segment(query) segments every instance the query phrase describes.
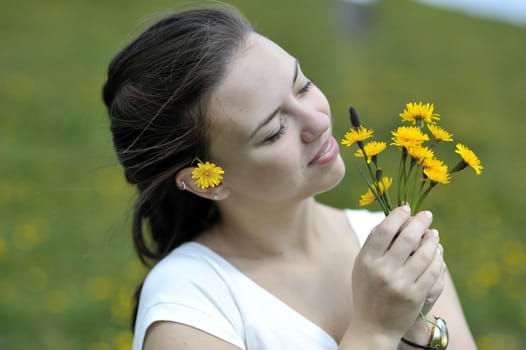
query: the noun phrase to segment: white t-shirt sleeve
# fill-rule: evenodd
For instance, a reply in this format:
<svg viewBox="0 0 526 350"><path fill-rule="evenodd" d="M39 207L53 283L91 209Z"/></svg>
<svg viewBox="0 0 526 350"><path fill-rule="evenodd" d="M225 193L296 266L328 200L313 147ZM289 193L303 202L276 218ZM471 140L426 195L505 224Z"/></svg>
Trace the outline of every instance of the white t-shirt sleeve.
<svg viewBox="0 0 526 350"><path fill-rule="evenodd" d="M168 321L184 324L196 328L237 346L241 349L245 349L242 328L242 324L238 309L225 281L215 271L213 265L205 260L193 258L191 255L177 254L164 259L150 271L144 283L141 294L134 335L133 350L142 350L145 335L148 329L156 321Z"/></svg>
<svg viewBox="0 0 526 350"><path fill-rule="evenodd" d="M377 225L385 218L385 214L382 212L371 212L367 210L356 210L346 209L345 211L351 226L356 234L358 240L361 248L365 242L369 234L373 228Z"/></svg>

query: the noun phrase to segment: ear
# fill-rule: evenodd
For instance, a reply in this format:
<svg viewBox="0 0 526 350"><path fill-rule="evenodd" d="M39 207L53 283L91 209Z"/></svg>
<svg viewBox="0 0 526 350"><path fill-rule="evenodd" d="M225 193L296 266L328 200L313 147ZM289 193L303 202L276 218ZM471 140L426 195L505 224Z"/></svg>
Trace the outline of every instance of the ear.
<svg viewBox="0 0 526 350"><path fill-rule="evenodd" d="M187 167L178 171L175 177L177 187L181 190L185 190L194 194L201 197L208 199L217 201L225 199L229 196L230 192L229 188L222 183L218 186L206 188L204 189L197 186L196 185L192 177L192 173L195 167Z"/></svg>

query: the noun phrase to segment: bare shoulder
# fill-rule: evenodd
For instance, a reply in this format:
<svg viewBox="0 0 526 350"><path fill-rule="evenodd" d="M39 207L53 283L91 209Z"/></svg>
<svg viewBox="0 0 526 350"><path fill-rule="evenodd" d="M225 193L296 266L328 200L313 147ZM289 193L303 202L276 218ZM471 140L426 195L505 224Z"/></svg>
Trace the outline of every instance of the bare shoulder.
<svg viewBox="0 0 526 350"><path fill-rule="evenodd" d="M148 330L145 339L143 349L146 350L190 350L205 349L228 350L239 350L240 348L216 337L207 333L192 327L178 323L161 321L154 323Z"/></svg>
<svg viewBox="0 0 526 350"><path fill-rule="evenodd" d="M329 206L324 204L318 203L318 211L323 219L326 223L328 227L334 227L340 232L346 235L353 232L353 230L350 224L345 210Z"/></svg>
<svg viewBox="0 0 526 350"><path fill-rule="evenodd" d="M346 215L344 210L320 203L317 203L318 207L319 213L332 222L337 222L339 223L346 222Z"/></svg>
<svg viewBox="0 0 526 350"><path fill-rule="evenodd" d="M345 210L318 203L318 212L324 222L324 226L330 234L332 238L339 242L347 242L355 249L359 249L359 244L353 227L350 223L347 214Z"/></svg>

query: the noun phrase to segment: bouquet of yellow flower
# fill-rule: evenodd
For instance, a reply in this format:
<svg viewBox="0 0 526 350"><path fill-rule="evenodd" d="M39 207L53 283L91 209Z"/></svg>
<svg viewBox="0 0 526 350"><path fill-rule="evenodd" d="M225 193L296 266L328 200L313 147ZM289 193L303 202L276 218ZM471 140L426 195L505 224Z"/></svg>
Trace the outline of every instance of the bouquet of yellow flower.
<svg viewBox="0 0 526 350"><path fill-rule="evenodd" d="M410 124L400 126L395 130L391 131L392 139L391 146L397 147L401 152L398 173L397 206L407 203L412 203L412 211L416 213L431 190L438 184L446 184L450 182L451 174L462 170L469 166L479 175L483 168L479 159L471 150L462 143L458 143L455 150L460 156L460 160L450 171L446 164L435 157L435 149L440 143L453 141L452 134L438 126L436 122L440 120L440 115L434 112L434 105L429 103L407 103L404 110L400 115L403 123ZM392 184L393 178L384 175L379 162L379 154L387 148L387 143L375 141L364 142L373 136L374 131L361 125L355 109L351 107L349 111L352 128L345 135L341 143L348 147L356 143L358 149L354 155L364 159L365 170L362 175L368 186L367 192L361 196L359 203L362 207L377 201L386 215L393 209L388 191Z"/></svg>

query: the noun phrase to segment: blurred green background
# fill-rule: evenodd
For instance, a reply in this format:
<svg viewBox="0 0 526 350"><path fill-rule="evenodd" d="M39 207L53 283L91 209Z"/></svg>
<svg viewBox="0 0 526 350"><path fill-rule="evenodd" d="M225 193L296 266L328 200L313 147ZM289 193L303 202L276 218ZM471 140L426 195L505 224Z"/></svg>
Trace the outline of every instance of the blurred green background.
<svg viewBox="0 0 526 350"><path fill-rule="evenodd" d="M130 243L129 218L135 192L127 186L113 154L107 119L100 96L106 68L112 56L159 12L173 8L178 2L165 0L21 1L2 1L0 21L0 349L130 349L129 323L131 294L146 272L136 260ZM524 138L526 90L526 28L431 8L407 1L380 1L353 20L348 7L336 1L293 0L237 1L233 1L259 29L300 59L304 71L317 83L331 101L336 135L339 139L348 127L347 110L349 103L356 107L364 124L376 130L379 138L387 139L407 101L434 102L443 126L477 153L486 169L477 177L470 168L454 177L452 183L436 189L425 204L435 212L435 226L440 230L446 256L479 349L521 349L526 342L526 292L525 185ZM319 199L340 207L356 207L359 195L365 191L350 150L342 149L349 171L341 186Z"/></svg>

